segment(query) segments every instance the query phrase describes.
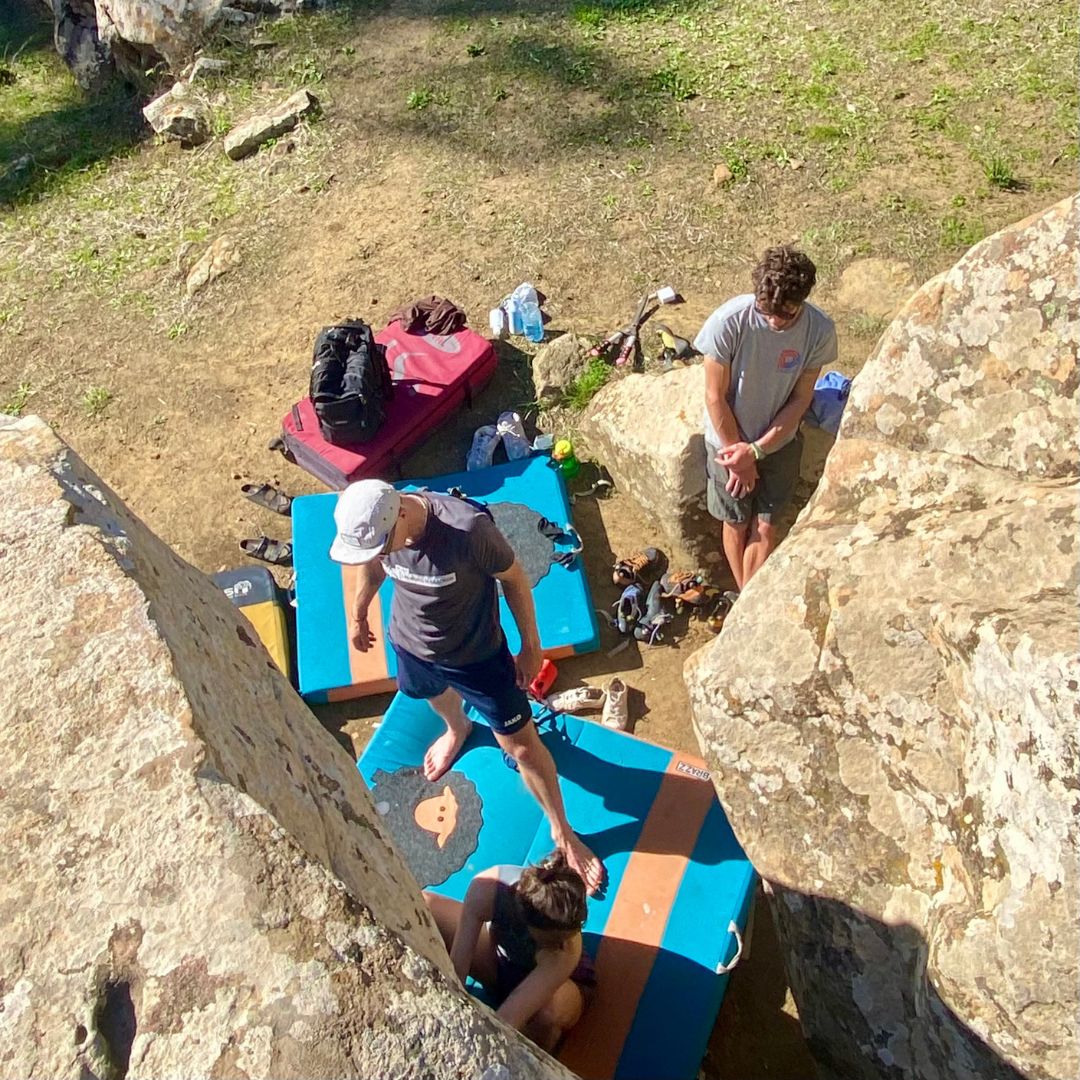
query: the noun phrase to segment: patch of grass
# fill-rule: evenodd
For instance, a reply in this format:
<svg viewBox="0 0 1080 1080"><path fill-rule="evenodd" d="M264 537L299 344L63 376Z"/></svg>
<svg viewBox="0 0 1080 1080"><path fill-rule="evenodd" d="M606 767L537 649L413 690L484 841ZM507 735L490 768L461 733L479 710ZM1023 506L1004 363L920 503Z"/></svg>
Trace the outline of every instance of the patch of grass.
<svg viewBox="0 0 1080 1080"><path fill-rule="evenodd" d="M677 60L669 60L664 66L654 71L650 77L650 84L656 92L672 97L675 101L688 101L698 96L701 79L697 73L689 70Z"/></svg>
<svg viewBox="0 0 1080 1080"><path fill-rule="evenodd" d="M859 313L848 319L848 326L852 333L857 335L878 338L890 324L888 319L866 313Z"/></svg>
<svg viewBox="0 0 1080 1080"><path fill-rule="evenodd" d="M934 87L928 104L914 111L913 118L917 127L926 131L945 131L952 114L952 109L955 98L955 93L951 87L942 83Z"/></svg>
<svg viewBox="0 0 1080 1080"><path fill-rule="evenodd" d="M177 340L186 334L190 328L189 324L183 321L173 321L167 329L166 334L169 340Z"/></svg>
<svg viewBox="0 0 1080 1080"><path fill-rule="evenodd" d="M579 4L573 9L571 17L574 23L583 28L589 33L594 34L602 30L604 26L605 13L603 8L594 4Z"/></svg>
<svg viewBox="0 0 1080 1080"><path fill-rule="evenodd" d="M590 359L584 371L566 387L563 398L569 407L577 411L582 410L610 378L613 370L610 364L598 356Z"/></svg>
<svg viewBox="0 0 1080 1080"><path fill-rule="evenodd" d="M293 84L300 86L316 84L322 82L325 76L324 71L314 56L308 56L300 57L292 63L286 71Z"/></svg>
<svg viewBox="0 0 1080 1080"><path fill-rule="evenodd" d="M415 89L410 92L406 100L406 107L411 110L421 110L425 109L433 102L434 98L432 91L426 89Z"/></svg>
<svg viewBox="0 0 1080 1080"><path fill-rule="evenodd" d="M82 404L84 411L88 418L93 419L100 417L111 403L113 396L110 390L102 386L94 386L87 389L82 398Z"/></svg>
<svg viewBox="0 0 1080 1080"><path fill-rule="evenodd" d="M982 222L967 219L955 214L949 214L942 218L940 226L940 245L947 250L966 249L972 247L987 235L985 227Z"/></svg>
<svg viewBox="0 0 1080 1080"><path fill-rule="evenodd" d="M19 383L0 404L0 413L15 416L21 415L34 391L31 382L23 380Z"/></svg>
<svg viewBox="0 0 1080 1080"><path fill-rule="evenodd" d="M984 176L991 186L1003 191L1014 192L1022 189L1022 183L1016 176L1011 164L1006 158L994 155L983 161Z"/></svg>
<svg viewBox="0 0 1080 1080"><path fill-rule="evenodd" d="M844 130L839 126L832 124L816 124L810 126L806 132L806 138L811 143L828 143L844 139Z"/></svg>
<svg viewBox="0 0 1080 1080"><path fill-rule="evenodd" d="M941 26L936 21L928 21L899 43L900 50L908 61L919 63L926 61L931 52L939 43L942 36Z"/></svg>

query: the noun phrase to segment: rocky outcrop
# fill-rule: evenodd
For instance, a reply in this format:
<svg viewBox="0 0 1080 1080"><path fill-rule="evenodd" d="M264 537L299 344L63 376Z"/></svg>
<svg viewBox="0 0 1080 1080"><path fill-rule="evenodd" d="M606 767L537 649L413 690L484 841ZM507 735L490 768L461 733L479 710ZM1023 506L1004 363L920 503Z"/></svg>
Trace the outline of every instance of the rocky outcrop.
<svg viewBox="0 0 1080 1080"><path fill-rule="evenodd" d="M58 49L82 87L95 89L108 79L114 66L135 83L145 82L145 71L162 61L177 72L187 62L222 14L223 0L179 0L173 3L162 0L43 0L53 12Z"/></svg>
<svg viewBox="0 0 1080 1080"><path fill-rule="evenodd" d="M799 1011L825 1077L963 1080L1074 1078L1078 1071L1078 840L1077 481L1077 231L1075 203L1071 200L978 244L955 268L925 285L892 323L855 385L819 490L786 541L744 591L718 640L692 657L685 667L696 727L732 825L759 872L776 884L776 911Z"/></svg>
<svg viewBox="0 0 1080 1080"><path fill-rule="evenodd" d="M0 582L5 600L0 610L0 840L4 869L0 892L0 1076L473 1077L565 1077L569 1075L470 999L458 986L415 885L384 833L354 764L312 716L226 598L204 576L173 554L38 419L5 420L0 428Z"/></svg>

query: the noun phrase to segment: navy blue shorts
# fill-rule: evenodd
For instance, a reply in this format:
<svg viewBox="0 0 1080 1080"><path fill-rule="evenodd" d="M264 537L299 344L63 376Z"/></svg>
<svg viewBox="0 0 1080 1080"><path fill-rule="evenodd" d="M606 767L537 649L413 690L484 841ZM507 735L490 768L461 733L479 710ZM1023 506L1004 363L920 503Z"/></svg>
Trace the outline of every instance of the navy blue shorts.
<svg viewBox="0 0 1080 1080"><path fill-rule="evenodd" d="M392 643L397 659L397 683L399 691L411 698L429 700L451 688L459 693L467 705L473 707L497 734L511 735L522 729L532 718L529 701L524 691L517 686L515 662L503 637L500 649L489 658L463 666L452 666L421 659Z"/></svg>

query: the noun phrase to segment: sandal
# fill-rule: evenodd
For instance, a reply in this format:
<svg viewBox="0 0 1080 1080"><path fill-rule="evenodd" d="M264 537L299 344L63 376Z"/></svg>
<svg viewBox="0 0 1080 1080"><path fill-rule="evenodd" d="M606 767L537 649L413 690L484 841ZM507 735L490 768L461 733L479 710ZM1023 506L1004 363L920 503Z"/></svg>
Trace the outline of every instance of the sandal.
<svg viewBox="0 0 1080 1080"><path fill-rule="evenodd" d="M251 557L277 566L291 566L293 561L293 548L291 543L274 540L265 536L241 540L239 544L241 550Z"/></svg>
<svg viewBox="0 0 1080 1080"><path fill-rule="evenodd" d="M625 588L619 600L613 605L616 610L616 627L620 634L630 634L635 623L642 617L642 602L644 598L644 590L642 584L634 583Z"/></svg>
<svg viewBox="0 0 1080 1080"><path fill-rule="evenodd" d="M538 527L541 534L555 543L569 545L572 550L566 551L553 550L551 556L551 562L566 567L570 567L576 558L583 550L583 542L575 527L568 523L561 527L542 516L538 522Z"/></svg>
<svg viewBox="0 0 1080 1080"><path fill-rule="evenodd" d="M626 587L651 576L659 566L661 558L659 550L653 547L648 547L635 552L624 558L617 561L613 568L612 579L614 584Z"/></svg>
<svg viewBox="0 0 1080 1080"><path fill-rule="evenodd" d="M268 484L243 484L240 490L243 495L255 503L267 509L285 516L290 516L293 498Z"/></svg>
<svg viewBox="0 0 1080 1080"><path fill-rule="evenodd" d="M633 629L634 636L637 640L645 642L650 645L660 644L663 640L662 628L673 620L673 614L664 607L664 598L661 584L658 580L652 586L648 595L645 614Z"/></svg>

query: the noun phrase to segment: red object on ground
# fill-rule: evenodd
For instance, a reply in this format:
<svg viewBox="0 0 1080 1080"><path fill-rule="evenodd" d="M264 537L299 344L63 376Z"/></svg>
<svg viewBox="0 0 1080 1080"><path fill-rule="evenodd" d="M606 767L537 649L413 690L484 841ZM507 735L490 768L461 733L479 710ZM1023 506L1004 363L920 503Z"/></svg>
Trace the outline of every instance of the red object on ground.
<svg viewBox="0 0 1080 1080"><path fill-rule="evenodd" d="M540 700L544 699L552 688L557 677L557 666L549 659L545 658L537 674L529 686L529 692L535 699Z"/></svg>
<svg viewBox="0 0 1080 1080"><path fill-rule="evenodd" d="M472 396L486 384L494 372L498 360L492 343L468 328L449 335L408 334L394 321L375 335L375 340L384 345L395 389L385 422L372 441L357 446L336 446L323 439L312 403L307 397L296 404L282 420L282 437L287 456L333 489L342 489L355 480L370 477L387 477L404 454L460 407L471 405Z"/></svg>

